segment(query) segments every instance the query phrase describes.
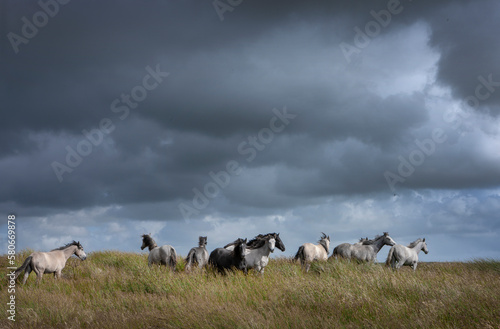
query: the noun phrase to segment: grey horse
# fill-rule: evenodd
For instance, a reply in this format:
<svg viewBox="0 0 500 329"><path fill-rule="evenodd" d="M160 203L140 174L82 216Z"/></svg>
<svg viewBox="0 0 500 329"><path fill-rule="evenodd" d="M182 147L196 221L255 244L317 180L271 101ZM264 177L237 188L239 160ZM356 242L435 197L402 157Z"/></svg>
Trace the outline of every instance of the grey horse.
<svg viewBox="0 0 500 329"><path fill-rule="evenodd" d="M295 256L294 260L300 259L301 264L305 268L306 272L308 272L312 262L316 260L326 261L328 259L330 239L331 238L322 232L322 236L321 236L317 246L311 243L306 243L299 247L298 251Z"/></svg>
<svg viewBox="0 0 500 329"><path fill-rule="evenodd" d="M80 242L73 241L62 247L54 249L49 252L35 252L28 256L21 266L15 270L15 278L17 278L22 271L26 271L25 272L22 284L25 284L31 272L34 271L37 276L37 284L41 281L44 273L54 273L55 278L57 279L61 277L61 272L70 256L75 255L82 260L86 260L86 255Z"/></svg>
<svg viewBox="0 0 500 329"><path fill-rule="evenodd" d="M361 243L357 243L352 245L348 244L341 244L335 248L332 256L337 258L338 257L344 258L349 260L354 259L363 262L374 262L378 253L384 245L388 245L393 246L397 243L393 240L386 231L381 235L377 236L373 239L364 241Z"/></svg>
<svg viewBox="0 0 500 329"><path fill-rule="evenodd" d="M420 238L409 244L407 247L398 244L392 247L389 252L386 262L386 266L390 266L394 269L398 269L404 265L411 266L415 272L418 261L418 253L423 250L426 255L428 252L427 245L424 239Z"/></svg>
<svg viewBox="0 0 500 329"><path fill-rule="evenodd" d="M147 246L149 250L148 261L148 265L157 264L168 266L174 271L176 266L177 260L177 255L175 249L169 245L165 245L158 247L156 243L152 237L148 234L142 234L143 242L141 248L143 251Z"/></svg>
<svg viewBox="0 0 500 329"><path fill-rule="evenodd" d="M203 267L207 264L209 256L208 252L206 248L207 242L207 237L200 236L199 239L198 247L195 247L190 250L186 259L186 271L190 271L192 264L196 263L200 269L201 268Z"/></svg>
<svg viewBox="0 0 500 329"><path fill-rule="evenodd" d="M343 243L339 245L334 248L332 256L329 257L331 258L336 258L340 257L346 259L350 259L351 257L351 246L356 245L362 245L364 241L369 241L368 237L364 238L360 238L359 241L353 244L347 243Z"/></svg>

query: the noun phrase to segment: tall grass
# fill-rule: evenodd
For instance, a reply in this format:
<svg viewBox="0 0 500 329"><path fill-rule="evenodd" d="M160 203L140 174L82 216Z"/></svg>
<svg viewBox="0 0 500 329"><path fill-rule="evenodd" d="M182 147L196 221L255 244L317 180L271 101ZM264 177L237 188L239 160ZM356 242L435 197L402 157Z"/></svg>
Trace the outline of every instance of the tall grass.
<svg viewBox="0 0 500 329"><path fill-rule="evenodd" d="M16 291L17 312L15 324L8 320L6 314L0 321L0 328L41 328L159 328L172 327L195 328L245 328L306 327L310 328L331 327L383 327L406 328L424 327L437 328L500 328L500 262L492 260L479 260L467 263L421 263L416 273L407 267L395 272L379 264L375 265L335 262L313 264L309 273L304 273L298 264L286 258L272 259L263 277L252 272L246 276L239 272L225 276L199 271L188 273L183 272L184 261L180 258L175 274L163 267L147 267L147 255L106 251L90 253L86 261L70 258L63 272L63 280L56 281L52 275L45 275L41 284L37 286L33 273L25 286L18 284ZM6 256L1 256L0 266L7 267ZM18 256L19 263L28 255L27 251ZM6 291L5 279L0 286L2 291Z"/></svg>

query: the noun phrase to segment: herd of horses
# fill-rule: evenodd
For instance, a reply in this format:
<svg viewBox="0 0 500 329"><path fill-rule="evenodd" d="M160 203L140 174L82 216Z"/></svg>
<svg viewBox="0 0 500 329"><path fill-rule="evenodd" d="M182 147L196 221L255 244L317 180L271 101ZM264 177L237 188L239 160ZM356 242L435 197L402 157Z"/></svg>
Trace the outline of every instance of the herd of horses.
<svg viewBox="0 0 500 329"><path fill-rule="evenodd" d="M211 267L224 275L227 271L241 270L246 274L249 269L253 269L262 275L269 261L269 256L277 248L283 252L285 251L285 246L278 233L258 234L254 239L249 240L239 238L221 248L216 248L209 254L206 248L207 242L207 237L200 236L198 246L191 249L188 254L185 268L188 272L192 270L194 266L201 268ZM404 265L410 266L416 271L419 251L428 252L425 239L418 239L406 246L398 244L390 237L388 233L384 232L373 239L363 238L354 244L344 243L335 247L330 258L338 259L339 258L361 262L375 262L378 252L386 245L391 246L386 262L387 266L397 269ZM59 278L68 258L74 255L83 260L87 258L81 243L74 241L66 245L48 252L35 252L28 256L21 266L15 270L15 279L24 271L23 285L25 284L31 272L34 271L37 277L37 283L41 281L43 274L48 273L54 273L54 277ZM330 250L330 237L323 232L317 244L305 243L300 246L294 258L295 261L299 260L304 270L308 272L313 261L328 261ZM168 266L175 272L177 262L177 254L174 248L169 245L158 246L150 234L143 234L141 250L149 248L148 265L158 264Z"/></svg>

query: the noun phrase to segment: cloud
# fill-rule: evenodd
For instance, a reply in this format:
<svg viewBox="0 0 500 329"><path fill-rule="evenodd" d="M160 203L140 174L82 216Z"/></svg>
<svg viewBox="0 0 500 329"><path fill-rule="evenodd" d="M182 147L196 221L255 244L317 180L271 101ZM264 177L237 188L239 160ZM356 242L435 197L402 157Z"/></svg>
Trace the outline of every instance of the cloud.
<svg viewBox="0 0 500 329"><path fill-rule="evenodd" d="M4 213L14 212L31 224L21 224L23 242L19 245L49 250L74 238L87 241L91 248L136 250L135 237L146 232L178 246L181 252L195 243L198 235L208 235L214 246L236 239L279 229L292 245L317 240L318 232L328 231L338 243L389 230L405 243L430 233L457 246L465 236L484 247L490 255L496 255L489 242L499 233L496 219L499 179L499 137L498 46L491 31L498 30L498 3L485 0L473 4L463 1L400 1L401 10L348 61L339 46L343 43L355 44L357 27L362 30L390 5L389 1L341 2L243 2L221 20L210 2L160 2L146 6L114 2L64 5L16 54L7 38L2 39L2 105L6 110L0 122L0 206ZM229 162L237 162L241 171L187 222L179 210L179 204L192 204L195 192L214 182L212 173L225 171ZM23 16L31 20L39 5L10 3L4 6L10 11L1 31L23 33ZM115 99L122 107L145 82L149 67L170 73L142 99L117 111ZM261 140L277 112L287 110L294 118L268 141ZM98 142L88 134L101 128L103 120L113 126L109 132L101 132ZM460 254L437 252L434 259L464 259ZM392 189L385 175L388 171L399 177ZM401 173L403 159L413 167L408 175ZM476 99L478 106L464 106L464 101ZM60 164L58 176L53 163ZM436 142L436 130L442 138Z"/></svg>

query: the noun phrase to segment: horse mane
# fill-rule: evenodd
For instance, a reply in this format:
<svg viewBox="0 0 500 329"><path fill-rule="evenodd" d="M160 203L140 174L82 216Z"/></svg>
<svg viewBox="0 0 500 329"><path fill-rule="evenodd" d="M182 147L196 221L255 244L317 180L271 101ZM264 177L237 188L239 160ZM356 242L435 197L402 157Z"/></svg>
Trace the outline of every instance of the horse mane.
<svg viewBox="0 0 500 329"><path fill-rule="evenodd" d="M239 240L241 240L239 237L238 239L225 245L223 248L226 248L230 246L236 246L238 244Z"/></svg>
<svg viewBox="0 0 500 329"><path fill-rule="evenodd" d="M275 238L277 241L279 237L278 237L277 233L268 233L266 234L259 234L252 239L250 240L246 243L246 247L249 249L256 249L260 248L266 243L267 239L271 238ZM226 248L230 246L235 246L243 239L239 238L238 239L230 243L226 244L223 248Z"/></svg>
<svg viewBox="0 0 500 329"><path fill-rule="evenodd" d="M258 249L264 246L270 238L274 238L272 235L268 234L264 236L260 235L246 243L247 244L247 249Z"/></svg>
<svg viewBox="0 0 500 329"><path fill-rule="evenodd" d="M79 247L81 246L80 242L78 242L74 240L73 241L65 245L58 248L53 249L50 251L63 250L73 245L75 245Z"/></svg>
<svg viewBox="0 0 500 329"><path fill-rule="evenodd" d="M144 244L145 242L147 246L152 246L153 248L156 244L155 240L149 235L147 234L143 234L142 236Z"/></svg>
<svg viewBox="0 0 500 329"><path fill-rule="evenodd" d="M374 239L367 239L361 244L366 245L371 245L373 244L380 239L385 237L388 236L388 232L383 232L383 235L376 235ZM360 241L361 243L361 240Z"/></svg>
<svg viewBox="0 0 500 329"><path fill-rule="evenodd" d="M323 245L323 247L327 253L328 255L329 251L329 248L324 240L328 239L329 240L330 240L329 236L327 236L323 231L319 241L318 242L322 247Z"/></svg>
<svg viewBox="0 0 500 329"><path fill-rule="evenodd" d="M257 249L261 247L264 243L263 241L269 237L274 237L275 233L269 233L267 234L259 234L252 239L247 242L247 248L253 249Z"/></svg>
<svg viewBox="0 0 500 329"><path fill-rule="evenodd" d="M223 248L226 248L230 246L235 246L239 244L240 243L244 242L245 241L241 238L239 238L234 241L225 245Z"/></svg>
<svg viewBox="0 0 500 329"><path fill-rule="evenodd" d="M419 243L423 241L421 240L423 239L419 238L418 239L410 243L407 247L409 248L413 248Z"/></svg>
<svg viewBox="0 0 500 329"><path fill-rule="evenodd" d="M207 237L199 236L199 247L203 247L207 242Z"/></svg>
<svg viewBox="0 0 500 329"><path fill-rule="evenodd" d="M328 254L329 253L329 249L324 240L320 240L319 243L325 250Z"/></svg>

